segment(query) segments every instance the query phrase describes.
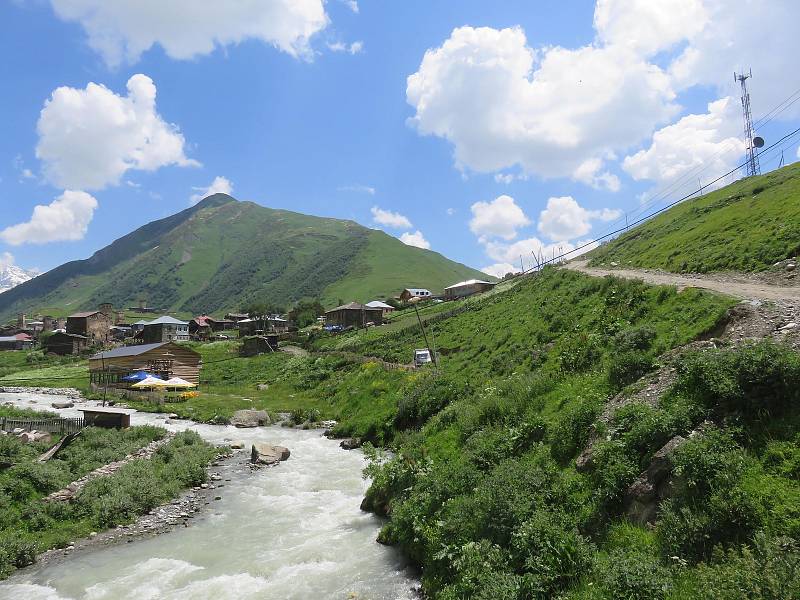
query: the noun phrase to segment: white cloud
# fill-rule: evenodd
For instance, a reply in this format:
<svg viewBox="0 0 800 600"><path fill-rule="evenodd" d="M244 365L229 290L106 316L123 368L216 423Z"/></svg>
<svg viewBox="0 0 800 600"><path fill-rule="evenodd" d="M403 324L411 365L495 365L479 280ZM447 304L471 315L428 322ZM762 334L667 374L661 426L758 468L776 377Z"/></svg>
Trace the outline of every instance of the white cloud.
<svg viewBox="0 0 800 600"><path fill-rule="evenodd" d="M343 42L338 42L328 43L327 45L330 50L334 52L345 52L354 55L360 53L363 49L364 45L362 41L357 41L350 44L349 45Z"/></svg>
<svg viewBox="0 0 800 600"><path fill-rule="evenodd" d="M507 195L502 195L490 202L476 202L471 206L472 218L469 225L472 232L481 237L499 237L509 241L517 236L517 229L529 225L530 221L519 206L515 202L513 198Z"/></svg>
<svg viewBox="0 0 800 600"><path fill-rule="evenodd" d="M481 272L488 274L499 279L503 278L506 274L519 272L519 267L508 263L494 263L496 264L489 265L480 269Z"/></svg>
<svg viewBox="0 0 800 600"><path fill-rule="evenodd" d="M398 229L410 229L413 225L407 217L399 213L381 209L377 206L372 206L371 211L374 222L380 225Z"/></svg>
<svg viewBox="0 0 800 600"><path fill-rule="evenodd" d="M405 232L399 238L404 244L424 249L430 249L430 244L424 237L421 231L418 230L414 232Z"/></svg>
<svg viewBox="0 0 800 600"><path fill-rule="evenodd" d="M341 2L347 6L351 11L355 13L359 13L359 6L357 0L341 0Z"/></svg>
<svg viewBox="0 0 800 600"><path fill-rule="evenodd" d="M627 148L648 136L656 126L668 120L677 110L669 76L660 67L649 63L634 49L621 44L601 44L572 49L553 47L536 50L528 46L524 32L519 28L502 29L462 27L454 30L442 46L427 51L417 72L407 78L407 100L417 111L411 122L420 133L445 138L453 144L456 164L459 168L485 172L497 171L519 165L525 172L547 177L587 178L586 160L595 159L590 180L592 185L614 188L619 183L602 169L602 162L616 150Z"/></svg>
<svg viewBox="0 0 800 600"><path fill-rule="evenodd" d="M191 188L197 193L191 195L189 201L191 205L195 205L203 199L214 194L219 193L231 195L233 192L233 185L230 180L223 176L216 176L212 182L208 187L195 187Z"/></svg>
<svg viewBox="0 0 800 600"><path fill-rule="evenodd" d="M101 189L111 184L117 184L126 172L133 169L152 171L167 165L194 166L198 164L184 155L184 138L175 126L164 121L156 111L156 87L149 77L138 73L127 81L128 96L119 96L101 84L89 83L85 89L58 87L42 109L37 126L39 137L35 155L44 162L44 174L49 181L58 187L73 189Z"/></svg>
<svg viewBox="0 0 800 600"><path fill-rule="evenodd" d="M97 200L87 192L66 190L49 205L38 205L34 207L31 219L27 222L8 227L0 232L0 239L11 245L32 244L42 244L58 241L73 241L83 239L97 207Z"/></svg>
<svg viewBox="0 0 800 600"><path fill-rule="evenodd" d="M708 104L708 113L687 115L678 121L655 132L650 147L624 158L623 169L635 180L652 180L660 184L670 182L701 167L715 174L726 172L737 165L744 152L744 144L738 136L740 125L740 106L734 98L724 98ZM697 178L693 177L685 183L692 188L697 187Z"/></svg>
<svg viewBox="0 0 800 600"><path fill-rule="evenodd" d="M616 44L625 46L644 55L650 55L673 46L690 36L695 35L701 31L709 16L703 0L597 0L594 16L594 25L600 40L607 45Z"/></svg>
<svg viewBox="0 0 800 600"><path fill-rule="evenodd" d="M591 220L612 221L622 216L622 212L615 209L587 210L570 196L549 198L545 209L540 213L538 227L538 231L551 240L569 240L586 235L592 228Z"/></svg>
<svg viewBox="0 0 800 600"><path fill-rule="evenodd" d="M596 189L604 189L613 192L619 191L621 184L619 178L615 175L606 170L602 170L603 166L603 160L598 158L590 158L580 164L573 173L573 178Z"/></svg>
<svg viewBox="0 0 800 600"><path fill-rule="evenodd" d="M369 195L375 195L376 191L374 187L366 185L360 184L355 184L351 185L341 186L336 190L342 192L346 192L365 193Z"/></svg>
<svg viewBox="0 0 800 600"><path fill-rule="evenodd" d="M20 181L27 179L34 179L35 175L32 170L26 167L23 159L21 155L17 154L12 162L14 169L18 172L20 177Z"/></svg>
<svg viewBox="0 0 800 600"><path fill-rule="evenodd" d="M15 266L15 259L13 255L8 252L0 253L0 272L8 268L8 267Z"/></svg>
<svg viewBox="0 0 800 600"><path fill-rule="evenodd" d="M508 185L512 183L515 179L514 174L508 173L495 173L494 178L495 182L504 184Z"/></svg>
<svg viewBox="0 0 800 600"><path fill-rule="evenodd" d="M456 211L455 209L451 207L446 209L446 213L449 217L450 216L454 215ZM800 153L800 148L799 151Z"/></svg>
<svg viewBox="0 0 800 600"><path fill-rule="evenodd" d="M329 21L322 0L226 0L222 2L187 0L113 0L51 0L55 13L62 19L80 23L87 35L89 45L100 54L108 65L114 67L124 62L135 63L145 51L159 44L170 58L183 60L211 53L217 48L240 43L252 38L267 43L294 57L312 58L313 54L309 41L317 33L325 28Z"/></svg>

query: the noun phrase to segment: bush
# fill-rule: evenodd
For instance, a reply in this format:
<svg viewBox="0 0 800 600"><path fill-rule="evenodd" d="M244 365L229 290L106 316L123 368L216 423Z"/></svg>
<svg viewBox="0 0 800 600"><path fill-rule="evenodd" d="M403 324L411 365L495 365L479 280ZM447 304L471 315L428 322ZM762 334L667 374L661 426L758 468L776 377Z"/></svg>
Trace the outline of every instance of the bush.
<svg viewBox="0 0 800 600"><path fill-rule="evenodd" d="M548 437L550 441L554 458L563 464L574 458L577 453L584 448L589 438L593 424L600 412L601 404L596 398L588 400L579 400L577 404L566 410Z"/></svg>
<svg viewBox="0 0 800 600"><path fill-rule="evenodd" d="M36 558L37 548L35 544L16 535L4 534L0 538L0 578L4 577L11 573L15 568L22 568L34 563Z"/></svg>
<svg viewBox="0 0 800 600"><path fill-rule="evenodd" d="M613 356L609 365L608 378L609 383L613 389L619 390L641 378L653 368L653 358L647 353L640 350L627 350Z"/></svg>
<svg viewBox="0 0 800 600"><path fill-rule="evenodd" d="M596 576L608 597L617 600L655 600L664 598L671 587L671 578L669 570L661 564L657 558L648 554L623 550L614 550L599 567Z"/></svg>

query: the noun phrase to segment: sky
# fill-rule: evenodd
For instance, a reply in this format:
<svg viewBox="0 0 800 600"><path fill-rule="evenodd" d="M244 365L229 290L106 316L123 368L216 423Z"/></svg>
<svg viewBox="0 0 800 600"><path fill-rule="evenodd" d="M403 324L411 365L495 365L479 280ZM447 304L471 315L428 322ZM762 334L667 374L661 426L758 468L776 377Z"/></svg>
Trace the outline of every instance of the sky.
<svg viewBox="0 0 800 600"><path fill-rule="evenodd" d="M793 29L800 20L800 4L793 0L611 0L554 2L449 0L226 0L0 0L2 93L0 97L0 264L42 270L85 257L141 225L187 208L210 193L222 192L269 207L352 220L498 276L534 264L534 257L592 247L593 240L699 189L717 187L742 177L741 170L717 180L744 160L740 89L733 72L747 72L754 118L768 150L759 158L764 172L800 159L797 134L769 148L800 125L800 38Z"/></svg>

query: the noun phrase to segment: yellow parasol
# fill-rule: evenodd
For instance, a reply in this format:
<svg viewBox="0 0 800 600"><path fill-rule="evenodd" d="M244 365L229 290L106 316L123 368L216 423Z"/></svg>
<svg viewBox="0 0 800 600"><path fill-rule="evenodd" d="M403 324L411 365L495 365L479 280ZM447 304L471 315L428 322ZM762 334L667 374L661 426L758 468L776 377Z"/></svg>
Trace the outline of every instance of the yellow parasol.
<svg viewBox="0 0 800 600"><path fill-rule="evenodd" d="M152 376L148 376L148 377L130 387L140 389L145 388L149 388L168 387L168 383L161 379Z"/></svg>

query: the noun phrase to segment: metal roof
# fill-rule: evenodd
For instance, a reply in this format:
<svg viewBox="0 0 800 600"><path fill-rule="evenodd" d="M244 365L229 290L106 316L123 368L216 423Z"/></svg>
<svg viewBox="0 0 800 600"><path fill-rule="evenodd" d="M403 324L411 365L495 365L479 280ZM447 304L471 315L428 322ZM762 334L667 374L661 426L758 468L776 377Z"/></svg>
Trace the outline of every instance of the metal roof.
<svg viewBox="0 0 800 600"><path fill-rule="evenodd" d="M91 359L116 358L120 357L137 356L145 353L170 343L171 342L159 342L161 343L146 344L123 347L107 351L101 352L92 356Z"/></svg>
<svg viewBox="0 0 800 600"><path fill-rule="evenodd" d="M405 288L405 291L409 291L413 294L418 293L424 293L431 294L430 290L423 288Z"/></svg>
<svg viewBox="0 0 800 600"><path fill-rule="evenodd" d="M329 313L341 310L376 310L378 309L356 302L352 302L335 308L325 312Z"/></svg>
<svg viewBox="0 0 800 600"><path fill-rule="evenodd" d="M146 324L149 325L171 324L178 325L188 325L188 322L182 321L174 318L170 316L164 315Z"/></svg>
<svg viewBox="0 0 800 600"><path fill-rule="evenodd" d="M368 302L365 306L372 308L391 309L395 307L392 307L392 306L380 301L375 300L375 301Z"/></svg>
<svg viewBox="0 0 800 600"><path fill-rule="evenodd" d="M462 281L447 287L444 289L451 289L464 286L478 284L492 285L496 285L495 283L474 279L469 279L471 280Z"/></svg>

